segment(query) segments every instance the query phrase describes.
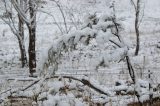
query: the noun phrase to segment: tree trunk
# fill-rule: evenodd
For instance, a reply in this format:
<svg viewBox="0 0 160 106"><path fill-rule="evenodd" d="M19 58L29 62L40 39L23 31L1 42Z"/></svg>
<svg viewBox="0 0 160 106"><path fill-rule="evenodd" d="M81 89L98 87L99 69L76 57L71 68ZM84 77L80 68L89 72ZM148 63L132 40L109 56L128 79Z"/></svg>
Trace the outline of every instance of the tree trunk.
<svg viewBox="0 0 160 106"><path fill-rule="evenodd" d="M35 44L35 38L36 32L35 34L36 29L33 27L34 28L29 28L29 50L28 48L29 56L29 68L31 76L35 71L36 73L36 57Z"/></svg>
<svg viewBox="0 0 160 106"><path fill-rule="evenodd" d="M21 56L21 60L22 68L26 66L27 66L27 59L25 47L24 40L24 23L20 15L18 13L18 22L19 20L18 25L18 35L19 35L18 39L20 51ZM24 7L24 4L22 0L18 1L18 0L16 0L17 4L18 2L23 10Z"/></svg>
<svg viewBox="0 0 160 106"><path fill-rule="evenodd" d="M27 58L25 48L24 42L22 41L20 40L22 39L18 39L20 51L21 57L21 62L22 68L26 66L27 66Z"/></svg>
<svg viewBox="0 0 160 106"><path fill-rule="evenodd" d="M134 84L135 84L135 78L136 80L135 76L135 73L131 63L130 60L129 56L126 56L127 65L129 72L129 74Z"/></svg>
<svg viewBox="0 0 160 106"><path fill-rule="evenodd" d="M136 46L135 55L137 56L139 51L139 47L140 43L139 38L139 30L138 26L139 28L138 24L139 18L138 19L139 15L139 12L137 13L136 14L135 26L136 36Z"/></svg>
<svg viewBox="0 0 160 106"><path fill-rule="evenodd" d="M18 39L20 51L21 56L21 60L22 68L26 66L27 66L27 59L25 47L24 40L24 23L22 19L21 19L19 15L18 14L19 22L18 26L19 30L19 34L21 38Z"/></svg>
<svg viewBox="0 0 160 106"><path fill-rule="evenodd" d="M140 0L137 0L137 4L136 13L135 25L136 37L136 47L135 54L137 57L139 50L140 46L139 33L139 21L140 7Z"/></svg>
<svg viewBox="0 0 160 106"><path fill-rule="evenodd" d="M29 5L30 19L32 20L30 24L28 25L29 33L29 47L28 51L29 55L29 65L30 75L33 76L33 73L37 72L36 71L36 52L35 48L36 36L36 15L35 17L36 14L34 8L35 10L34 5L32 0L29 0Z"/></svg>

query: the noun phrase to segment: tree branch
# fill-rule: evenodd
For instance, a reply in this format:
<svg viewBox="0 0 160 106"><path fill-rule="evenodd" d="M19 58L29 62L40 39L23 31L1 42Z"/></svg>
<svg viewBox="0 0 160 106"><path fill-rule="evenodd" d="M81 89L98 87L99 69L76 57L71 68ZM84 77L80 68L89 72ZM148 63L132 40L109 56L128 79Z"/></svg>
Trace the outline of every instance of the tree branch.
<svg viewBox="0 0 160 106"><path fill-rule="evenodd" d="M27 25L28 23L29 25L29 20L25 17L28 17L24 14L26 13L23 13L23 12L18 4L15 0L11 0L11 2L16 10L19 14L20 16L21 14L21 16Z"/></svg>
<svg viewBox="0 0 160 106"><path fill-rule="evenodd" d="M130 0L131 4L133 5L135 10L137 10L137 8L134 1L132 0Z"/></svg>

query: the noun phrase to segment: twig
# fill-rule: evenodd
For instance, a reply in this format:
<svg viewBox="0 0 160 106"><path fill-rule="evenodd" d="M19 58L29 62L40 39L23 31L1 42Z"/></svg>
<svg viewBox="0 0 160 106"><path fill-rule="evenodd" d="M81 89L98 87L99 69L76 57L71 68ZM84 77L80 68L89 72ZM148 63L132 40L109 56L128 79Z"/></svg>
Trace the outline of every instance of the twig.
<svg viewBox="0 0 160 106"><path fill-rule="evenodd" d="M41 80L37 80L35 81L23 89L20 90L23 91L24 91L31 87L40 81Z"/></svg>
<svg viewBox="0 0 160 106"><path fill-rule="evenodd" d="M114 44L120 48L121 48L121 46L112 40L109 40L110 42Z"/></svg>
<svg viewBox="0 0 160 106"><path fill-rule="evenodd" d="M8 89L8 90L1 92L0 95L1 95L9 91L11 91L11 89Z"/></svg>
<svg viewBox="0 0 160 106"><path fill-rule="evenodd" d="M63 29L58 23L55 18L53 14L47 12L39 9L38 11L42 12L52 17L55 22L55 23L60 31L62 35L64 33L62 29Z"/></svg>
<svg viewBox="0 0 160 106"><path fill-rule="evenodd" d="M135 10L137 10L137 8L134 1L132 0L131 1L132 6L133 5Z"/></svg>
<svg viewBox="0 0 160 106"><path fill-rule="evenodd" d="M67 33L69 32L67 25L66 18L61 6L58 2L59 1L53 0L51 0L55 2L60 11L64 22L66 34Z"/></svg>

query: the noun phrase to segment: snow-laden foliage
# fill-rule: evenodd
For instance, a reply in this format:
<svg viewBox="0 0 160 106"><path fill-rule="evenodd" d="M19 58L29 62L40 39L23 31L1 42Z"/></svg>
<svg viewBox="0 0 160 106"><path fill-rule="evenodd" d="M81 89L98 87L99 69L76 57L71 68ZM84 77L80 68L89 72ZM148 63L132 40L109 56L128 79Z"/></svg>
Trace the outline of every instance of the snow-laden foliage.
<svg viewBox="0 0 160 106"><path fill-rule="evenodd" d="M85 18L85 23L83 24L81 29L71 32L68 34L63 35L59 38L55 40L52 46L48 51L48 54L47 61L45 61L44 65L45 69L47 67L48 69L51 65L54 73L57 69L58 71L58 66L62 57L65 52L69 52L77 50L78 51L85 51L89 53L91 55L93 55L93 51L97 52L100 51L99 53L101 54L98 60L94 59L93 65L91 66L96 66L96 70L99 66L108 66L108 63L112 61L119 61L121 58L122 60L127 53L129 47L125 46L124 42L120 35L117 35L117 30L120 32L122 29L121 25L119 23L115 22L115 17L111 15L103 15L98 17L96 14L94 14L88 16L86 20Z"/></svg>

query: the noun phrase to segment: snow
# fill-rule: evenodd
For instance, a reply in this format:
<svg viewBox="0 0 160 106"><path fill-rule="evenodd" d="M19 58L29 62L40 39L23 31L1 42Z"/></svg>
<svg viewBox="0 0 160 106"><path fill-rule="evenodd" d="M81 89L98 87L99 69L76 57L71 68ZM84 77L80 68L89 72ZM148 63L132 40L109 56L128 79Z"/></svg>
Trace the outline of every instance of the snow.
<svg viewBox="0 0 160 106"><path fill-rule="evenodd" d="M48 87L49 87L53 88L49 90L50 94L52 92L57 92L61 89L60 88L64 86L65 85L61 82L59 81L55 82L57 81L53 82L48 82Z"/></svg>
<svg viewBox="0 0 160 106"><path fill-rule="evenodd" d="M138 79L136 82L135 89L138 93L140 97L139 96L140 102L142 102L143 104L144 101L149 100L150 95L153 95L153 92L150 92L153 90L149 90L152 88L149 88L149 82L147 81L143 81L145 80Z"/></svg>
<svg viewBox="0 0 160 106"><path fill-rule="evenodd" d="M102 45L107 42L109 41L109 36L112 35L110 31L105 32L101 31L100 32L99 30L98 35L96 39L97 43Z"/></svg>
<svg viewBox="0 0 160 106"><path fill-rule="evenodd" d="M126 94L135 90L137 91L140 96L140 101L142 102L149 99L149 94L153 94L153 97L159 97L159 91L154 92L149 89L149 82L151 82L152 87L155 88L159 83L159 68L160 63L159 34L160 23L159 16L159 0L145 0L143 5L145 5L144 12L144 16L140 28L140 51L138 56L134 56L135 46L134 15L134 9L128 0L116 0L115 3L116 14L118 22L122 24L124 30L120 32L123 43L119 42L117 38L113 36L111 32L107 27L113 23L105 20L112 14L112 12L109 7L113 0L95 0L96 2L92 0L60 0L67 16L68 27L72 27L71 31L67 34L61 34L52 17L38 11L37 30L37 40L36 42L38 69L37 75L41 74L41 76L37 78L28 78L29 73L27 68L20 68L19 53L18 44L16 39L11 32L7 25L0 21L0 33L1 31L0 40L0 92L3 92L8 89L12 89L11 91L17 91L21 88L24 88L34 81L41 80L40 82L24 92L20 91L13 95L31 97L36 94L39 94L38 99L47 98L42 104L39 100L39 105L46 106L51 106L55 105L62 106L85 106L89 105L85 100L87 96L87 101L91 96L91 101L97 103L103 103L107 102L106 105L111 105L115 106L118 104L123 106L134 101L134 97ZM89 80L94 86L107 93L111 96L106 96L99 93L77 81L71 81L67 79L45 80L44 76L47 77L53 72L53 68L57 69L54 73L54 75L66 75L75 77L79 79L83 78ZM64 30L63 21L60 13L55 4L51 1L46 0L47 4L42 9L52 14ZM136 84L133 85L128 73L125 60L122 60L126 54L130 57L134 69L137 76ZM48 50L52 50L51 53L58 53L58 55L50 55L53 59L54 63L58 62L58 69L55 64L47 70L44 66L45 62L48 61ZM80 22L76 27L70 23L72 16L66 13L72 12L77 23L78 19ZM0 93L0 102L6 100L6 97L10 95L10 91L2 94ZM77 46L73 50L66 48L66 52L61 50L64 49L64 44L69 47L73 44ZM28 34L25 26L25 43L27 46ZM119 48L110 42L111 39L121 46L121 48ZM148 70L151 70L151 79L148 79ZM116 91L119 91L120 90L123 95L116 95ZM115 87L115 82L118 81L121 85ZM66 87L66 91L61 92L61 88ZM96 15L91 21L88 17L92 16ZM89 45L86 42L88 37L90 37ZM86 27L90 23L93 28ZM96 20L97 24L95 25L92 20ZM59 59L60 52L63 54ZM102 61L103 65L99 65ZM136 97L135 101L138 101ZM26 81L31 80L33 81Z"/></svg>

